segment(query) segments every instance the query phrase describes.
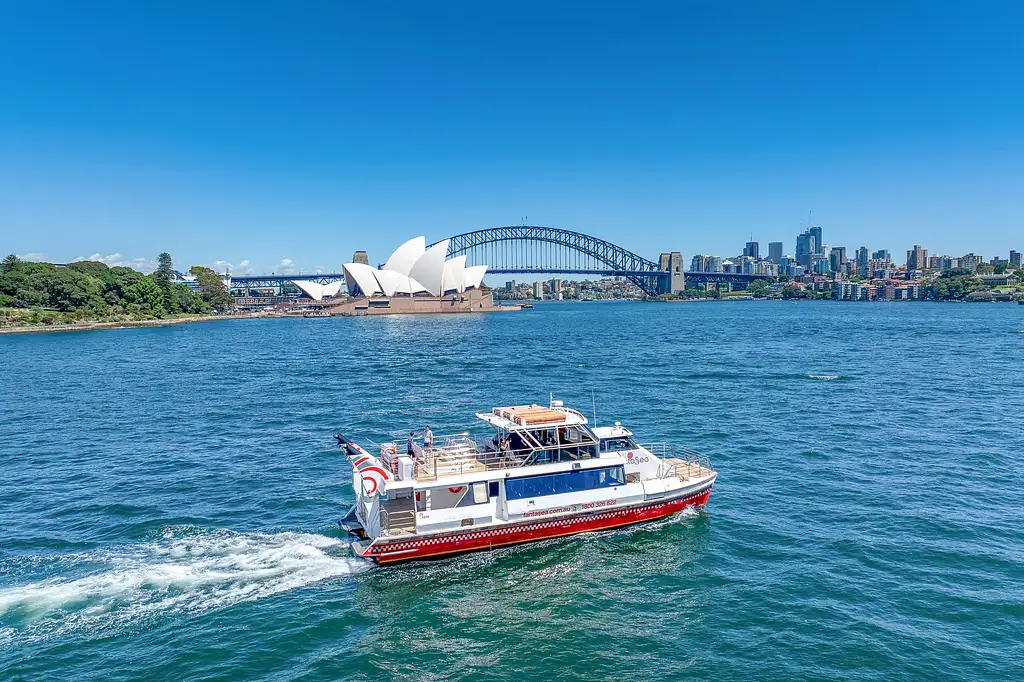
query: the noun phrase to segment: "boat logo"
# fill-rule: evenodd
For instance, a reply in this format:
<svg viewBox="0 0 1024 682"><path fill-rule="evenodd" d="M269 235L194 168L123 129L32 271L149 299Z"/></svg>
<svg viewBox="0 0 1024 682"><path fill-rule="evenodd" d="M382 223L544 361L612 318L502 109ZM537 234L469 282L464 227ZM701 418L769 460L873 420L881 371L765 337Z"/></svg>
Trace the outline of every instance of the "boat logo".
<svg viewBox="0 0 1024 682"><path fill-rule="evenodd" d="M383 491L390 476L386 470L377 464L377 460L370 456L364 453L359 456L352 459L352 465L360 474L366 495L374 495Z"/></svg>

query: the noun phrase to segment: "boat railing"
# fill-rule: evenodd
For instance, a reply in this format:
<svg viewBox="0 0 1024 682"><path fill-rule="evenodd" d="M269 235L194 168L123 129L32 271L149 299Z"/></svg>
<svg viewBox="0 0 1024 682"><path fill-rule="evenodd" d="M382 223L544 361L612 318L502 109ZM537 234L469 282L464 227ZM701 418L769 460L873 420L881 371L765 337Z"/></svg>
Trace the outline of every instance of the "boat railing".
<svg viewBox="0 0 1024 682"><path fill-rule="evenodd" d="M659 442L640 445L662 461L658 473L659 478L677 477L683 479L705 476L715 472L708 456L686 447Z"/></svg>
<svg viewBox="0 0 1024 682"><path fill-rule="evenodd" d="M485 438L474 439L466 436L460 439L446 440L429 448L416 445L414 449L416 456L416 477L419 481L436 480L440 477L524 466L529 460L535 449L529 448L514 450L500 450L492 442Z"/></svg>
<svg viewBox="0 0 1024 682"><path fill-rule="evenodd" d="M381 508L380 511L380 529L382 535L387 536L403 533L411 534L415 532L415 510L389 510Z"/></svg>

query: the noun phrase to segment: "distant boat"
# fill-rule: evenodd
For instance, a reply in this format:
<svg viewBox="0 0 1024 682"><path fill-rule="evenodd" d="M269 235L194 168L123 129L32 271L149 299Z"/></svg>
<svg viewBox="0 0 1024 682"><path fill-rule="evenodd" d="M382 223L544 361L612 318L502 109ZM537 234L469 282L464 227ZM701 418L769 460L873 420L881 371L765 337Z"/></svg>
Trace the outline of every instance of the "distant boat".
<svg viewBox="0 0 1024 682"><path fill-rule="evenodd" d="M535 308L533 304L526 303L521 305L522 310L523 309L530 309Z"/></svg>
<svg viewBox="0 0 1024 682"><path fill-rule="evenodd" d="M303 318L327 318L332 317L330 313L326 311L312 311L304 313Z"/></svg>

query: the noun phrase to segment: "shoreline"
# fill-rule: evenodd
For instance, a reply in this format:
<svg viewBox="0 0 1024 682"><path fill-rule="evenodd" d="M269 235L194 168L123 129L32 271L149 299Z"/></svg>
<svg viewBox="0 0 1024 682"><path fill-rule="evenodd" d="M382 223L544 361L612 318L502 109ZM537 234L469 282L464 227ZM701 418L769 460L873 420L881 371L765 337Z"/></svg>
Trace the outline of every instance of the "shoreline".
<svg viewBox="0 0 1024 682"><path fill-rule="evenodd" d="M267 317L261 314L242 315L199 316L152 320L136 320L112 322L90 322L60 325L44 325L40 324L20 327L0 327L0 335L11 334L50 333L87 331L133 328L169 326L180 324L217 321L252 319Z"/></svg>

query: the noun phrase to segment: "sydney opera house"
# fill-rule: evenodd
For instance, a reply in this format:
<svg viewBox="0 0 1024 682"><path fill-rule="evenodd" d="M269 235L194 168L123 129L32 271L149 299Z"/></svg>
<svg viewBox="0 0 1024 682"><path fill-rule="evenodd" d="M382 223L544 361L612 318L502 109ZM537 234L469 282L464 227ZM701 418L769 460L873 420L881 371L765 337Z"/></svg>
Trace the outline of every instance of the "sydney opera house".
<svg viewBox="0 0 1024 682"><path fill-rule="evenodd" d="M490 293L481 285L488 266L466 266L466 255L446 260L449 240L445 240L427 248L425 238L420 236L406 242L396 249L381 268L374 268L367 264L354 262L344 264L343 269L348 298L339 300L332 314L358 314L369 309L385 310L391 312L444 312L473 311L494 307ZM305 281L294 281L295 285L317 302L341 294L342 282L336 282L324 285Z"/></svg>

